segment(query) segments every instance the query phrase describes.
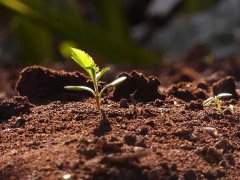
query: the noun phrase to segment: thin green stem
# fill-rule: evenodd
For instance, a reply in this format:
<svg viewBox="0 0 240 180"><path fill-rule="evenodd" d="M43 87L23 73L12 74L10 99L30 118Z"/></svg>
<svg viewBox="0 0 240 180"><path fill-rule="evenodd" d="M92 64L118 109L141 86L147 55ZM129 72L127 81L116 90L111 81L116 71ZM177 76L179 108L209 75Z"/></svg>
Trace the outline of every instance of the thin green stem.
<svg viewBox="0 0 240 180"><path fill-rule="evenodd" d="M217 95L215 98L215 101L217 106L217 110L220 114L221 112L221 110L220 99Z"/></svg>
<svg viewBox="0 0 240 180"><path fill-rule="evenodd" d="M93 82L95 94L96 105L98 110L100 110L101 102L100 101L101 97L98 89L98 82L96 78L96 73L94 73Z"/></svg>

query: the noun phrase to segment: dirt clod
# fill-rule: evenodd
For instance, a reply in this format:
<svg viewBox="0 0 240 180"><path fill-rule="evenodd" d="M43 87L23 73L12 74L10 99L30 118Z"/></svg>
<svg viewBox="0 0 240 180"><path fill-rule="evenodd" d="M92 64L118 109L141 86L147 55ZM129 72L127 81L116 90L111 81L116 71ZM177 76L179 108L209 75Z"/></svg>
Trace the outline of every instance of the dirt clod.
<svg viewBox="0 0 240 180"><path fill-rule="evenodd" d="M209 147L207 151L207 153L206 157L209 162L214 163L218 163L223 159L223 155L222 155L221 151L220 151L213 147Z"/></svg>
<svg viewBox="0 0 240 180"><path fill-rule="evenodd" d="M15 128L19 128L24 127L26 121L22 118L20 116L19 119L18 117L12 127Z"/></svg>
<svg viewBox="0 0 240 180"><path fill-rule="evenodd" d="M213 85L213 93L215 96L221 93L229 93L233 95L230 98L238 99L238 94L236 92L236 81L234 77L228 76L226 77L221 79L215 83Z"/></svg>
<svg viewBox="0 0 240 180"><path fill-rule="evenodd" d="M230 109L226 109L222 112L226 115L232 115L232 111Z"/></svg>
<svg viewBox="0 0 240 180"><path fill-rule="evenodd" d="M119 105L120 103L120 108L128 108L129 107L127 99L124 98L120 99Z"/></svg>
<svg viewBox="0 0 240 180"><path fill-rule="evenodd" d="M164 105L164 101L159 99L157 99L154 101L154 105L157 107L162 107L160 106Z"/></svg>
<svg viewBox="0 0 240 180"><path fill-rule="evenodd" d="M39 66L26 67L20 74L20 77L16 85L16 88L19 94L19 95L28 97L30 101L37 102L42 102L48 100L74 100L82 98L82 96L87 94L84 92L78 92L66 90L65 91L64 86L77 85L82 85L91 86L91 84L87 78L82 74L78 72L69 73L62 71L58 71L46 68Z"/></svg>
<svg viewBox="0 0 240 180"><path fill-rule="evenodd" d="M202 102L200 101L191 101L189 105L188 103L185 107L186 110L194 110L192 111L198 110L202 110L203 108Z"/></svg>
<svg viewBox="0 0 240 180"><path fill-rule="evenodd" d="M22 114L29 113L32 106L33 105L29 102L27 97L23 97L17 96L12 99L8 100L7 100L0 102L0 122L2 118L3 119L8 119L12 117L12 116L16 116Z"/></svg>
<svg viewBox="0 0 240 180"><path fill-rule="evenodd" d="M129 145L134 145L136 143L137 139L135 135L125 135L124 138L125 142Z"/></svg>
<svg viewBox="0 0 240 180"><path fill-rule="evenodd" d="M169 87L167 91L168 95L171 95L185 101L190 102L192 100L202 99L206 99L207 95L207 92L204 90L197 88L197 86L196 85L192 83L181 82L177 84L175 84Z"/></svg>
<svg viewBox="0 0 240 180"><path fill-rule="evenodd" d="M113 99L118 100L122 98L124 98L130 100L130 95L134 93L134 97L137 102L141 101L145 102L150 101L157 99L165 100L165 95L161 94L158 89L161 84L160 80L156 77L152 76L147 77L141 73L136 71L132 71L129 75L128 73L123 73L118 76L126 76L127 78L124 82L116 87L114 92L113 95Z"/></svg>
<svg viewBox="0 0 240 180"><path fill-rule="evenodd" d="M189 170L184 174L184 178L190 180L196 180L197 178L196 174L194 170Z"/></svg>

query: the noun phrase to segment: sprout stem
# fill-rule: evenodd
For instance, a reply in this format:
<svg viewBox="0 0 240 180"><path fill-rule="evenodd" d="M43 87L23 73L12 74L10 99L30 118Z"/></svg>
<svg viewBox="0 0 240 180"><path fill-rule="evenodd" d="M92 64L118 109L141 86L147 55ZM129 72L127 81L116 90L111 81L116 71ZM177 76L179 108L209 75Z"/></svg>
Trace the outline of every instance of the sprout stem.
<svg viewBox="0 0 240 180"><path fill-rule="evenodd" d="M100 109L100 104L101 104L100 100L100 96L97 96L95 97L96 101L96 106L99 111Z"/></svg>

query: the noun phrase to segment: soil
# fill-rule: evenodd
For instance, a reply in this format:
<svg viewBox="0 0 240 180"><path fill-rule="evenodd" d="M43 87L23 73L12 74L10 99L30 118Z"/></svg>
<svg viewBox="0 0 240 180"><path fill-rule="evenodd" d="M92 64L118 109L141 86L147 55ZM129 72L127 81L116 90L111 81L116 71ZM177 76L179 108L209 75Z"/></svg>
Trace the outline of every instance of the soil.
<svg viewBox="0 0 240 180"><path fill-rule="evenodd" d="M215 66L208 68L202 65L200 69L175 63L174 65L170 64L162 68L161 73L151 70L156 77L152 75L145 75L139 71L125 72L119 74L127 76L127 80L108 93L102 100L102 111L96 110L95 100L87 93L68 91L62 88L66 85L84 85L91 86L91 82L83 73L59 71L38 66L28 67L22 71L16 84L17 96L6 98L0 102L0 179L109 179L212 179L239 179L240 171L240 106L238 84L240 70L236 75L229 73L229 69L213 76L206 75L210 72L217 72ZM202 102L209 97L223 92L234 94L231 98L221 100L222 112L218 112L214 104L203 108ZM240 67L233 64L234 71ZM106 82L102 82L99 86L103 86ZM190 55L187 62L192 60ZM191 64L196 67L196 62ZM233 109L228 107L233 104Z"/></svg>

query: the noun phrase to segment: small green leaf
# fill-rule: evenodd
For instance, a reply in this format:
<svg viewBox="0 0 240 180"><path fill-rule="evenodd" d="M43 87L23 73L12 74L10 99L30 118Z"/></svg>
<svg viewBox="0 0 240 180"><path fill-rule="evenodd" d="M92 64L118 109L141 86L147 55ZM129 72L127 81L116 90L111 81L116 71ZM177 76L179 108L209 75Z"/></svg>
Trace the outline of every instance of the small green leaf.
<svg viewBox="0 0 240 180"><path fill-rule="evenodd" d="M221 93L217 95L218 98L227 97L229 97L233 95L229 93Z"/></svg>
<svg viewBox="0 0 240 180"><path fill-rule="evenodd" d="M203 102L203 106L206 106L209 105L213 100L214 102L215 98L211 97L207 99Z"/></svg>
<svg viewBox="0 0 240 180"><path fill-rule="evenodd" d="M122 77L121 77L115 80L109 84L104 87L100 92L100 95L102 95L104 91L108 88L115 86L121 83L127 79L128 78L124 76Z"/></svg>
<svg viewBox="0 0 240 180"><path fill-rule="evenodd" d="M78 64L90 75L93 80L95 75L99 70L99 69L94 62L92 58L88 54L81 50L75 48L71 48L71 51L72 59Z"/></svg>
<svg viewBox="0 0 240 180"><path fill-rule="evenodd" d="M109 67L105 67L107 68L104 68L99 72L96 74L96 77L97 81L100 80L103 75L111 69Z"/></svg>
<svg viewBox="0 0 240 180"><path fill-rule="evenodd" d="M65 86L64 88L68 90L81 91L82 90L87 91L91 93L95 96L95 92L90 88L85 86Z"/></svg>

